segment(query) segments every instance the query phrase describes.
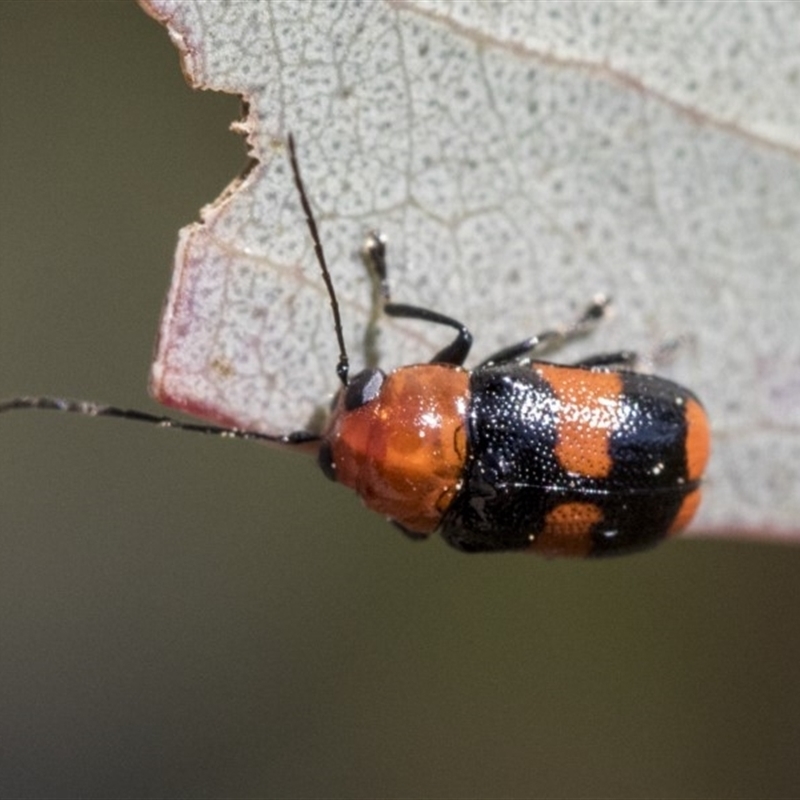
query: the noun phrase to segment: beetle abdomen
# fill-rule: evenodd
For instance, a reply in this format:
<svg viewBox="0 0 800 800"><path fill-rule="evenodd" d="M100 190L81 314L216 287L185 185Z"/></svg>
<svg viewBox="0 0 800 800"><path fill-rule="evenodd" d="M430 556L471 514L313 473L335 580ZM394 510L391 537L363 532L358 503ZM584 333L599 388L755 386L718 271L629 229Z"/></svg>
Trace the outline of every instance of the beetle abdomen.
<svg viewBox="0 0 800 800"><path fill-rule="evenodd" d="M479 551L531 549L546 555L596 556L623 553L647 547L688 524L700 500L699 481L708 456L709 431L704 411L692 393L670 381L643 374L536 363L530 366L514 365L480 368L471 374L468 449L462 487L444 516L442 530L446 541L462 550Z"/></svg>

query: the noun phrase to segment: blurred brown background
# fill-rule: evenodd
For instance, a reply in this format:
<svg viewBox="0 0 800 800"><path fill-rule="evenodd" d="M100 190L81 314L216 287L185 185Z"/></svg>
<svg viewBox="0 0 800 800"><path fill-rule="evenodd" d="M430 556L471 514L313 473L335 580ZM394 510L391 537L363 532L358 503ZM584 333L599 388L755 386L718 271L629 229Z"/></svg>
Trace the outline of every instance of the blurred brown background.
<svg viewBox="0 0 800 800"><path fill-rule="evenodd" d="M519 556L465 558L437 542L414 546L319 474L311 460L246 444L175 434L129 424L30 413L0 418L0 797L549 797L763 798L800 796L800 551L772 546L686 542L615 563L551 563ZM243 144L226 127L239 113L237 98L193 92L185 85L167 32L129 3L2 2L0 20L0 394L56 393L157 410L145 392L149 360L178 230L244 165Z"/></svg>

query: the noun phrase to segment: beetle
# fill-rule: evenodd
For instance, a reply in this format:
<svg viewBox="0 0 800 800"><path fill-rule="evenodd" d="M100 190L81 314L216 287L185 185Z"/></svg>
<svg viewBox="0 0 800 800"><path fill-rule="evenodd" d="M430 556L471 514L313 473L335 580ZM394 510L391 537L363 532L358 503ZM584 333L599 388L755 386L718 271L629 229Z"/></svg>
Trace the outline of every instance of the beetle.
<svg viewBox="0 0 800 800"><path fill-rule="evenodd" d="M642 550L685 528L700 505L702 476L710 453L710 426L702 404L691 391L669 380L635 371L636 354L626 351L595 356L568 366L534 359L534 355L588 333L604 313L609 301L598 296L572 326L527 338L490 356L471 371L464 367L474 341L468 328L458 320L430 309L392 302L389 289L385 239L378 233L369 234L363 253L380 285L384 312L391 317L419 320L455 329L455 337L427 363L405 366L388 373L371 367L351 376L337 297L315 220L300 173L294 140L289 134L288 147L293 177L330 302L339 352L336 370L341 384L323 432L300 431L280 436L192 423L89 402L45 397L22 397L0 402L0 412L27 408L52 409L94 416L113 416L209 434L292 445L315 445L323 474L356 492L368 508L384 515L411 538L422 540L439 531L447 543L464 552L530 551L549 556L607 556Z"/></svg>

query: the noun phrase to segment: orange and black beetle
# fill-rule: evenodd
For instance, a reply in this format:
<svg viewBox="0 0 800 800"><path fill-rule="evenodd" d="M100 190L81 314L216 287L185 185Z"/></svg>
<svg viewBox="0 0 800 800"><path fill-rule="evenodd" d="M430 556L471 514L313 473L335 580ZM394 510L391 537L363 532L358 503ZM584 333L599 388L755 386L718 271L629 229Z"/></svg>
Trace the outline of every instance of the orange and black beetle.
<svg viewBox="0 0 800 800"><path fill-rule="evenodd" d="M0 412L23 408L45 408L99 416L114 416L207 433L291 444L319 443L319 464L327 476L356 491L368 507L387 516L409 536L422 540L439 529L447 543L465 552L531 551L550 556L603 556L641 550L684 528L699 508L701 479L709 454L710 426L700 402L690 391L670 381L632 371L634 354L623 352L594 357L568 367L531 359L535 352L586 333L602 314L607 301L598 298L572 327L526 339L493 355L471 372L463 368L473 336L462 323L431 310L389 302L384 240L373 233L364 251L382 285L386 314L449 326L457 330L456 338L427 364L402 367L388 374L372 368L350 377L338 304L316 225L299 172L292 136L288 146L295 182L330 299L340 353L337 370L342 385L322 436L306 431L280 436L180 422L135 411L79 401L23 397L0 403Z"/></svg>
<svg viewBox="0 0 800 800"><path fill-rule="evenodd" d="M570 367L530 360L530 354L541 346L578 335L603 313L604 301L597 300L571 329L530 338L496 354L470 372L462 367L473 341L467 329L456 321L425 309L389 303L384 308L391 316L422 319L456 328L457 338L428 364L403 367L388 374L374 368L355 375L340 391L321 443L319 460L325 475L355 490L369 508L386 515L413 538L424 538L439 529L448 544L467 552L527 550L547 555L598 556L627 553L648 547L687 526L701 500L700 480L709 454L709 425L703 408L693 393L671 381L623 369L634 357L627 351L588 359ZM386 286L384 243L373 234L366 250Z"/></svg>

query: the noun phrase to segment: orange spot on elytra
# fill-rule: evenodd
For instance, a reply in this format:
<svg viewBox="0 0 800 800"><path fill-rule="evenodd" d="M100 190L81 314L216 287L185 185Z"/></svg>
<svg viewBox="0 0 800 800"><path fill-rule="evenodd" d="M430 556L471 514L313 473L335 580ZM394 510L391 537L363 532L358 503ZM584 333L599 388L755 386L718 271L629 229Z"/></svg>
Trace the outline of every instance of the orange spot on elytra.
<svg viewBox="0 0 800 800"><path fill-rule="evenodd" d="M683 530L689 523L695 514L700 504L701 498L701 489L695 489L684 498L678 511L674 519L667 532L667 536L676 534Z"/></svg>
<svg viewBox="0 0 800 800"><path fill-rule="evenodd" d="M591 534L593 526L602 521L604 512L597 506L587 502L569 502L557 506L547 514L542 531L537 534L531 546L533 551L546 556L564 556L579 557L589 555L593 545Z"/></svg>
<svg viewBox="0 0 800 800"><path fill-rule="evenodd" d="M552 365L536 365L536 369L549 384L558 401L555 411L557 437L555 454L562 468L571 473L590 478L606 478L612 469L612 461L609 450L609 440L619 421L619 411L621 402L622 378L617 372L596 372Z"/></svg>
<svg viewBox="0 0 800 800"><path fill-rule="evenodd" d="M689 399L686 404L685 415L687 430L685 443L687 463L687 478L691 481L697 480L702 476L710 454L710 431L708 419L702 406L695 399Z"/></svg>

